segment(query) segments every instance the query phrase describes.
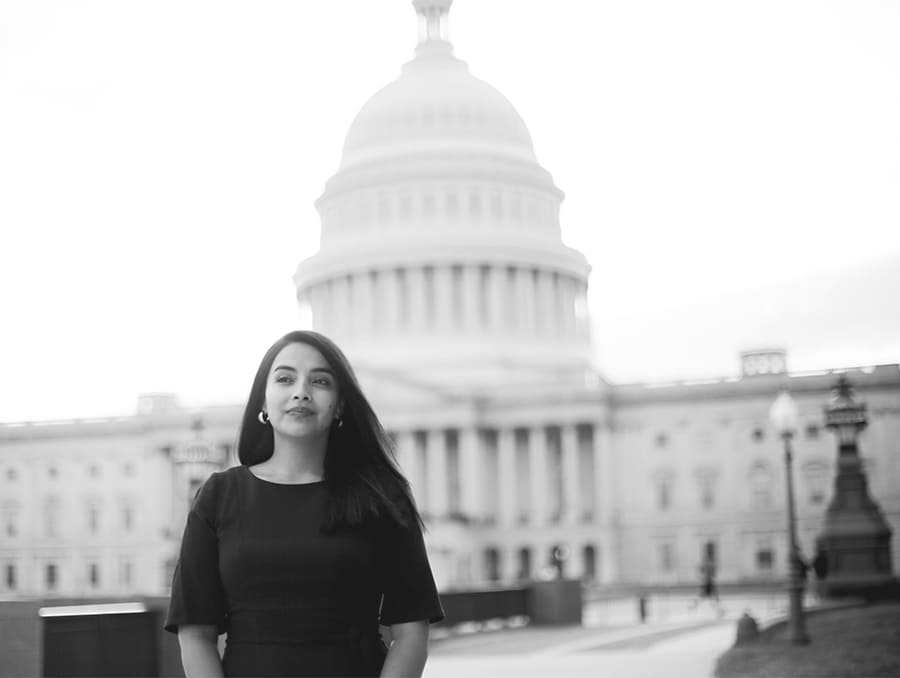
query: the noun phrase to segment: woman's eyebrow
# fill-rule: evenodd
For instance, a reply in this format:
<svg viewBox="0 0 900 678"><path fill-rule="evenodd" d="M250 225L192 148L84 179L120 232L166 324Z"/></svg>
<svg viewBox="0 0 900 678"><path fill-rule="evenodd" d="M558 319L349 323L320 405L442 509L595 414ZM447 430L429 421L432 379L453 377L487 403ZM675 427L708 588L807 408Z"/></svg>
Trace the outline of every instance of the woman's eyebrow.
<svg viewBox="0 0 900 678"><path fill-rule="evenodd" d="M286 365L280 365L273 368L273 372L279 370L288 370L296 373L296 369L290 366Z"/></svg>

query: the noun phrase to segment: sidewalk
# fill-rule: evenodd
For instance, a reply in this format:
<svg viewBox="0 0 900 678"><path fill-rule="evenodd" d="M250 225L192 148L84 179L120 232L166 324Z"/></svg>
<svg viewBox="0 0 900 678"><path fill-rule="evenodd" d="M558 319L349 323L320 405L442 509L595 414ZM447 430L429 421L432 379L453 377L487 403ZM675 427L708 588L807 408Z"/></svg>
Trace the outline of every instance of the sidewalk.
<svg viewBox="0 0 900 678"><path fill-rule="evenodd" d="M736 633L735 622L745 610L751 610L758 619L772 618L782 612L780 602L770 597L734 597L722 600L718 609L705 602L699 606L691 596L669 596L649 600L649 623L638 623L636 602L632 599L592 602L586 606L583 626L547 628L527 627L469 634L438 640L433 643L424 676L430 678L519 677L523 678L554 677L582 678L602 676L636 678L711 678L717 658L732 646Z"/></svg>
<svg viewBox="0 0 900 678"><path fill-rule="evenodd" d="M568 637L558 629L543 631L555 637L556 642L551 644L532 642L543 632L537 629L526 635L520 631L498 632L494 643L483 643L473 652L453 650L438 643L432 651L424 674L425 678L513 677L530 678L564 676L570 678L595 678L599 676L625 676L632 678L709 678L719 655L730 647L734 639L734 623L730 620L719 620L705 623L653 624L626 629L572 628Z"/></svg>

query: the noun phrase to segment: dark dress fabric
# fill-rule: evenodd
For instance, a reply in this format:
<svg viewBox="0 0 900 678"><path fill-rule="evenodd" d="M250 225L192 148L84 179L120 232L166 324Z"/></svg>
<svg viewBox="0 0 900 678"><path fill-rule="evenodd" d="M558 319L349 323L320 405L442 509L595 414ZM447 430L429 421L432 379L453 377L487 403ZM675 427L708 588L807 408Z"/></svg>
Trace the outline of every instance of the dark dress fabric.
<svg viewBox="0 0 900 678"><path fill-rule="evenodd" d="M325 534L320 530L328 496L327 482L294 485L273 483L256 477L246 466L238 466L212 475L199 490L190 509L173 582L165 629L176 634L179 625L213 625L228 637L223 662L225 676L378 676L386 653L377 626L422 620L439 621L444 617L418 525L403 528L387 520L371 521L364 526Z"/></svg>

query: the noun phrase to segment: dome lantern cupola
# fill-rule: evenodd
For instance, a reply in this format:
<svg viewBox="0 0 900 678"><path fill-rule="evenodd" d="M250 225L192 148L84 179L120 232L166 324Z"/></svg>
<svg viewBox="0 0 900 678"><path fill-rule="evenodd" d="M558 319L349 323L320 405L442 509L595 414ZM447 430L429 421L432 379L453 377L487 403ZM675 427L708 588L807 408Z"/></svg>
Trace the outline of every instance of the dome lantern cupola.
<svg viewBox="0 0 900 678"><path fill-rule="evenodd" d="M448 15L453 0L413 0L413 5L419 16L419 23L420 29L419 42L439 41L448 42Z"/></svg>

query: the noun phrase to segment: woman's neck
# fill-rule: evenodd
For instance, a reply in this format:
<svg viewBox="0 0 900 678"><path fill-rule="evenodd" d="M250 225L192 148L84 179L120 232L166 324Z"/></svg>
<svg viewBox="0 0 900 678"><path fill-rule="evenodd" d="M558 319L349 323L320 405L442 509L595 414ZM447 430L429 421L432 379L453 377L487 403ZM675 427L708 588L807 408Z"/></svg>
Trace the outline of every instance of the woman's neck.
<svg viewBox="0 0 900 678"><path fill-rule="evenodd" d="M272 455L264 464L268 473L286 482L309 482L322 480L324 476L324 461L327 444L327 439L321 440L314 440L280 439L276 436Z"/></svg>

